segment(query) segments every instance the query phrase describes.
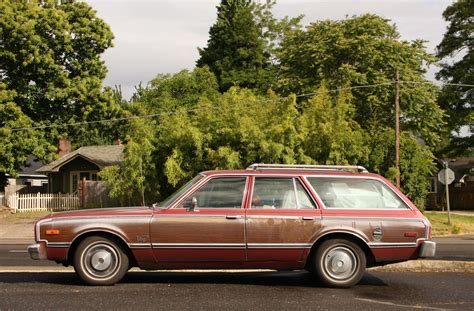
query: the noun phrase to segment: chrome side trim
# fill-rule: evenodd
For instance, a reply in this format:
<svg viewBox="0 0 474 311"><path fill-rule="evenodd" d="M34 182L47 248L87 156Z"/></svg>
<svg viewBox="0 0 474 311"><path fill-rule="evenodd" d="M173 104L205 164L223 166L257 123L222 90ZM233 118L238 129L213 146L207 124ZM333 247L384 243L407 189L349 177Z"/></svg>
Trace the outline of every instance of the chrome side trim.
<svg viewBox="0 0 474 311"><path fill-rule="evenodd" d="M129 243L128 246L133 249L137 249L150 248L152 247L152 244L150 243Z"/></svg>
<svg viewBox="0 0 474 311"><path fill-rule="evenodd" d="M245 243L152 243L152 247L155 248L209 248L241 248L245 248L246 247Z"/></svg>
<svg viewBox="0 0 474 311"><path fill-rule="evenodd" d="M272 248L270 249L279 248L287 249L289 248L293 249L294 248L300 249L301 248L311 248L313 244L309 243L248 243L247 245L249 249Z"/></svg>
<svg viewBox="0 0 474 311"><path fill-rule="evenodd" d="M44 219L37 222L35 226L36 236L37 241L39 241L41 240L40 231L41 224L52 221L52 218L47 218L49 219Z"/></svg>
<svg viewBox="0 0 474 311"><path fill-rule="evenodd" d="M416 247L417 245L417 243L416 242L410 243L396 243L380 242L376 242L374 243L368 243L368 246L371 248L397 248L412 247Z"/></svg>
<svg viewBox="0 0 474 311"><path fill-rule="evenodd" d="M119 218L120 219L131 217L136 218L140 217L147 218L151 218L153 214L149 213L150 214L140 215L117 215L109 216L105 215L83 216L74 216L62 217L52 218L50 219L54 221L59 220L66 220L70 221L86 219L92 219L103 218L107 220Z"/></svg>
<svg viewBox="0 0 474 311"><path fill-rule="evenodd" d="M161 217L170 218L174 217L179 218L198 217L201 218L225 218L230 215L226 214L219 215L199 214L192 214L193 212L188 213L190 214L163 214L155 213L153 217L157 217L157 218ZM243 215L231 215L234 216L238 216L242 218L245 216ZM236 208L236 210L238 209L240 208Z"/></svg>
<svg viewBox="0 0 474 311"><path fill-rule="evenodd" d="M49 247L62 248L66 248L70 247L71 243L69 242L51 242L45 241L48 248Z"/></svg>
<svg viewBox="0 0 474 311"><path fill-rule="evenodd" d="M395 221L406 221L419 222L423 222L423 219L419 218L404 218L384 217L374 217L360 216L362 217L356 216L326 216L322 215L323 220L329 220L333 219L342 220L356 220L354 219L361 220L374 220Z"/></svg>
<svg viewBox="0 0 474 311"><path fill-rule="evenodd" d="M301 216L287 216L269 215L247 215L247 219L287 219L296 220L301 219Z"/></svg>

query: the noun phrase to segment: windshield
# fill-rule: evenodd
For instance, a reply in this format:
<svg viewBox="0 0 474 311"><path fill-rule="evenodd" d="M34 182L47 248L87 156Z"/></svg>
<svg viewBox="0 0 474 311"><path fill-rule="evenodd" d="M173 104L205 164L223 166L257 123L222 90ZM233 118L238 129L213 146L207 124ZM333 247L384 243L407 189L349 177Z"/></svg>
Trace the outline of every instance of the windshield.
<svg viewBox="0 0 474 311"><path fill-rule="evenodd" d="M162 202L159 205L160 208L165 208L169 206L170 205L185 192L191 187L199 181L203 176L204 175L199 174L185 184L166 199Z"/></svg>

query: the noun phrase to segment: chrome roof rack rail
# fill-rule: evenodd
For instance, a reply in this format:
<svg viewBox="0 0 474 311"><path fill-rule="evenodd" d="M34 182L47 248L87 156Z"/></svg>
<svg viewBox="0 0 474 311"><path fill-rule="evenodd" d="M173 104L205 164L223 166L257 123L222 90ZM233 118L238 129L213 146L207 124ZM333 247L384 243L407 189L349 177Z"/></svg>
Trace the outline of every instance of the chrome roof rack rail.
<svg viewBox="0 0 474 311"><path fill-rule="evenodd" d="M356 166L334 165L317 165L295 164L271 164L259 163L255 163L247 167L247 170L267 169L296 170L307 170L330 171L338 170L343 171L355 171L361 173L368 173L368 171L365 167L361 166Z"/></svg>

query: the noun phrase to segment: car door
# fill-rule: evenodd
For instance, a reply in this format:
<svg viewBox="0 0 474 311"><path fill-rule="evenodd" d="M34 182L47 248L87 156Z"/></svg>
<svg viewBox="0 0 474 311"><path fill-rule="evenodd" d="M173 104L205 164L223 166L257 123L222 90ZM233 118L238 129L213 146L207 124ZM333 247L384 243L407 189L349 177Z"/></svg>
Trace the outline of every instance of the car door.
<svg viewBox="0 0 474 311"><path fill-rule="evenodd" d="M245 260L245 221L243 203L247 185L247 176L220 176L210 178L189 194L178 200L175 208L154 212L150 227L153 252L157 262L217 262L228 261L240 262ZM193 199L196 205L192 211Z"/></svg>
<svg viewBox="0 0 474 311"><path fill-rule="evenodd" d="M254 176L253 180L252 195L246 213L247 260L249 261L301 261L309 251L312 246L313 239L320 230L321 226L321 213L307 191L307 187L299 177L276 177Z"/></svg>

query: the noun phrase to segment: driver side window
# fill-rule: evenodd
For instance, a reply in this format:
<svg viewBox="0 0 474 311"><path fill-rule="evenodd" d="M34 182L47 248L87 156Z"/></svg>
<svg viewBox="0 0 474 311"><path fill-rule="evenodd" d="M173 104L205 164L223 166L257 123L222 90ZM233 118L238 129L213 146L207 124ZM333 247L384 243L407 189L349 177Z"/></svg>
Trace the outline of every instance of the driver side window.
<svg viewBox="0 0 474 311"><path fill-rule="evenodd" d="M183 207L189 209L192 204L192 199L194 196L197 200L197 208L241 208L246 181L246 177L237 177L233 178L216 178L212 179L199 189L190 195L183 203Z"/></svg>

